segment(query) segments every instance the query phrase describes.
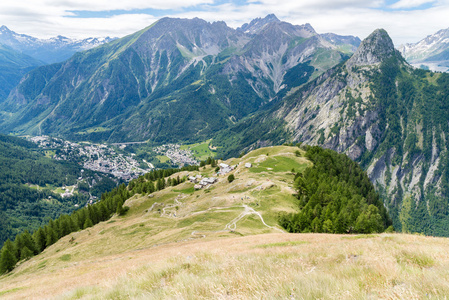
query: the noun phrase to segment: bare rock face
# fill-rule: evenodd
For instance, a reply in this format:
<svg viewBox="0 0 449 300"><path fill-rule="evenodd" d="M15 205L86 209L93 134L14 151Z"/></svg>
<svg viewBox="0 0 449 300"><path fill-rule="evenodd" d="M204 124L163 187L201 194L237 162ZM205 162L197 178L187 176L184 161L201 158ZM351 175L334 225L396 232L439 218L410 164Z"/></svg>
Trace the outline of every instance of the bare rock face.
<svg viewBox="0 0 449 300"><path fill-rule="evenodd" d="M352 68L354 66L363 66L376 64L380 63L385 59L390 57L396 54L396 50L394 49L394 45L391 39L386 31L382 29L377 29L363 41L357 50L352 57L348 60L347 65L348 68Z"/></svg>

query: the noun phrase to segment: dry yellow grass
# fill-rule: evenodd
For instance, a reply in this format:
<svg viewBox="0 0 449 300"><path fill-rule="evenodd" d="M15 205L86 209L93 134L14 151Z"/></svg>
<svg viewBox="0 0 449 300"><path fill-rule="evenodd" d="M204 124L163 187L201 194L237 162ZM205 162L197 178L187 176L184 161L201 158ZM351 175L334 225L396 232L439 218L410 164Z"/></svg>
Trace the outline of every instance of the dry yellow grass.
<svg viewBox="0 0 449 300"><path fill-rule="evenodd" d="M201 299L212 298L241 299L247 298L262 299L365 299L445 299L449 294L449 260L447 251L449 244L448 239L399 234L391 234L350 236L319 234L295 234L280 233L224 238L213 237L164 245L105 256L100 259L84 259L78 262L46 268L33 272L19 271L18 275L2 279L0 295L6 299L33 298L83 299Z"/></svg>
<svg viewBox="0 0 449 300"><path fill-rule="evenodd" d="M449 295L449 239L395 234L348 236L339 235L279 233L276 218L278 211L294 211L295 205L291 189L292 175L278 169L282 162L281 156L294 160L297 166L309 164L303 158L294 156L294 147L274 147L258 150L230 163L252 162L256 169L248 170L241 163L235 172L236 181L229 185L224 175L210 191L197 191L192 194L180 192L192 186L188 183L147 196L135 196L126 202L132 208L125 217L115 217L86 230L65 237L39 255L19 265L12 273L0 278L0 298L11 299L195 299L318 299L443 299ZM208 176L213 172L210 168L199 172ZM267 158L271 158L272 166L267 165ZM69 242L73 236L76 242Z"/></svg>

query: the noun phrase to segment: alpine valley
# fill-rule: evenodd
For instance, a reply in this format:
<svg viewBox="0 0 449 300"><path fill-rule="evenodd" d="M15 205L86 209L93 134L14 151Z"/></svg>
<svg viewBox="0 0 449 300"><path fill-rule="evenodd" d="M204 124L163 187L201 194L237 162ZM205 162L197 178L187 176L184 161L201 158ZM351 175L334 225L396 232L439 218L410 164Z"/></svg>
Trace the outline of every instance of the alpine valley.
<svg viewBox="0 0 449 300"><path fill-rule="evenodd" d="M360 42L357 38L317 34L309 24L296 26L280 21L272 14L263 19L258 19L237 29L230 28L223 22L209 23L199 19L177 19L165 18L134 34L90 50L78 53L65 62L41 67L27 74L0 107L3 112L2 116L1 129L6 132L37 135L45 134L58 135L74 140L85 139L115 142L151 140L157 142L199 141L208 139L219 130L227 128L243 118L280 100L288 91L314 78L348 58Z"/></svg>
<svg viewBox="0 0 449 300"><path fill-rule="evenodd" d="M164 18L134 34L116 40L86 40L89 49L51 64L43 57L32 56L32 50L51 43L10 32L6 27L0 28L0 37L10 37L0 48L0 67L7 71L0 76L0 244L0 297L7 299L30 298L87 299L198 299L223 298L312 299L383 298L394 299L446 298L449 293L448 239L413 234L449 237L449 74L415 68L401 54L420 52L410 44L398 51L386 31L378 28L362 41L358 37L316 32L310 24L292 25L270 14L234 29L223 23L192 19ZM432 45L440 44L431 59L444 58L444 33L439 34ZM62 37L51 40L83 50Z"/></svg>
<svg viewBox="0 0 449 300"><path fill-rule="evenodd" d="M329 34L318 35L309 24L294 26L269 15L236 29L229 28L224 22L209 23L199 19L177 19L165 18L134 34L77 54L65 62L40 67L28 73L1 105L1 131L17 134L51 135L77 140L119 142L150 141L155 143L204 141L213 137L212 144L217 147L218 157L229 157L258 147L288 142L304 142L346 153L365 168L382 193L397 230L447 236L448 228L448 145L446 141L448 82L448 75L412 68L401 56L384 30L377 30L361 44L359 38Z"/></svg>

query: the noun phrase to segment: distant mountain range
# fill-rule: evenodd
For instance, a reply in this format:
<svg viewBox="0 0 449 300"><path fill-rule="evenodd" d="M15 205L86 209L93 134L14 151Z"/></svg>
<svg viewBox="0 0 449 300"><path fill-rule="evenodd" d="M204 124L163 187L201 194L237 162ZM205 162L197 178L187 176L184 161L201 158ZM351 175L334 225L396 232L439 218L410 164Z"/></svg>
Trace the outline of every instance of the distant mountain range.
<svg viewBox="0 0 449 300"><path fill-rule="evenodd" d="M46 64L61 62L71 57L74 53L90 49L113 40L115 39L108 37L104 38L89 38L80 40L76 39L71 39L63 36L59 36L47 39L41 39L26 35L17 33L8 29L6 26L0 26L0 44L8 46L13 49L41 61Z"/></svg>
<svg viewBox="0 0 449 300"><path fill-rule="evenodd" d="M75 52L83 51L114 40L111 38L92 38L81 40L75 40L60 36L48 39L40 39L26 35L16 33L10 30L5 26L0 26L0 101L3 101L9 94L11 90L19 84L21 78L27 73L36 67L48 64L60 62L69 59Z"/></svg>
<svg viewBox="0 0 449 300"><path fill-rule="evenodd" d="M354 46L359 42L359 38L317 34L309 24L299 26L280 21L272 14L263 19L258 19L238 29L232 29L223 22L210 23L199 19L180 19L164 18L136 33L90 50L78 53L65 62L41 67L27 74L7 100L0 104L0 109L4 112L1 127L3 131L25 134L57 134L74 139L83 139L117 141L140 141L149 139L161 142L188 140L202 140L269 104L280 99L292 89L316 77L349 57Z"/></svg>
<svg viewBox="0 0 449 300"><path fill-rule="evenodd" d="M6 99L12 89L19 83L21 78L28 72L37 67L43 65L43 62L40 61L20 52L15 50L8 46L0 44L0 101Z"/></svg>
<svg viewBox="0 0 449 300"><path fill-rule="evenodd" d="M447 29L443 29L432 35L430 35L416 43L411 43L399 46L398 48L407 61L414 66L422 68L426 68L435 71L449 72L449 28Z"/></svg>

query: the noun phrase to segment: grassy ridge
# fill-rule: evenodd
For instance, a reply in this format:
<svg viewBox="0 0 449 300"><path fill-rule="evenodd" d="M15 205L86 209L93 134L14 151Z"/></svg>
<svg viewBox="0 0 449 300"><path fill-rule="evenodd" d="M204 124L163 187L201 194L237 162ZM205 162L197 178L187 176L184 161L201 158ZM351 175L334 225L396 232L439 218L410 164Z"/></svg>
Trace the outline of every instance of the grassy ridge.
<svg viewBox="0 0 449 300"><path fill-rule="evenodd" d="M360 299L378 291L391 293L396 285L415 284L418 277L406 277L411 271L428 276L425 270L429 266L442 270L447 265L436 263L443 253L436 251L421 255L422 248L404 250L409 236L372 235L350 240L340 235L287 234L278 225L279 214L297 212L298 201L294 196L292 167L299 170L312 165L300 150L301 157L296 155L297 147L279 146L255 150L240 158L229 159L226 163L237 168L231 172L236 179L230 184L226 175L218 176L218 182L206 189L194 190L193 183L187 182L149 194L136 194L126 201L125 205L130 207L128 213L66 236L37 256L18 265L13 272L0 278L0 292L5 299L33 297L56 297L64 299L95 298L111 299L124 298L185 298L189 299L230 297L241 298L259 297L264 298L326 298L350 296ZM217 176L213 167L208 166L197 171L185 171L175 176L200 175L206 177ZM389 254L394 260L380 261L382 247L380 242L390 243L388 248ZM389 266L404 266L404 271L399 269L393 274L383 272ZM413 285L412 295L420 295L428 291L427 287L419 289ZM443 249L445 242L434 240ZM245 163L252 163L252 168L246 168Z"/></svg>

